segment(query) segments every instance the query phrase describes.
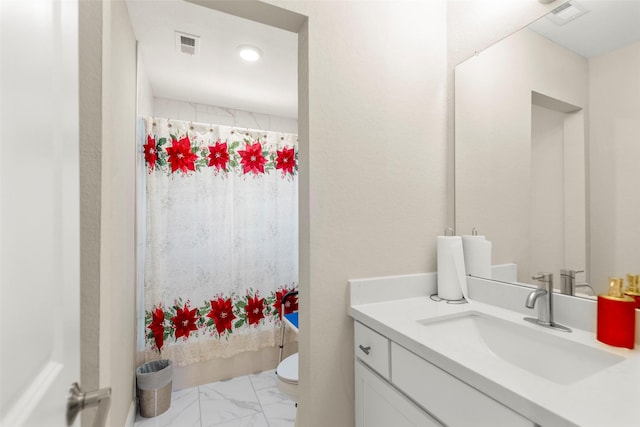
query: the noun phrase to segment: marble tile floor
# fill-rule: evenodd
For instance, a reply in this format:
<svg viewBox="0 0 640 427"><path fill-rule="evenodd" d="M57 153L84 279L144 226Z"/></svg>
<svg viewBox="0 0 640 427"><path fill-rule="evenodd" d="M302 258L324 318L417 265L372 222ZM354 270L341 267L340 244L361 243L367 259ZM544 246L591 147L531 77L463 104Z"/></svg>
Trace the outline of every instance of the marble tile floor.
<svg viewBox="0 0 640 427"><path fill-rule="evenodd" d="M171 406L168 411L156 417L150 418L144 418L137 414L134 427L290 427L294 426L296 408L294 402L282 395L276 386L275 370L270 370L258 374L239 377L229 380L216 382L188 389L173 392Z"/></svg>

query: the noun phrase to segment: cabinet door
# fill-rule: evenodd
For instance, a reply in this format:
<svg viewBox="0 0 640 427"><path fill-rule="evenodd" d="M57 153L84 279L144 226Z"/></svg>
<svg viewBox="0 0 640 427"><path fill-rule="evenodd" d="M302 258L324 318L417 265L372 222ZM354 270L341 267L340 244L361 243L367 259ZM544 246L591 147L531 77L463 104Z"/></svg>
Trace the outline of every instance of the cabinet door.
<svg viewBox="0 0 640 427"><path fill-rule="evenodd" d="M385 379L389 381L389 340L380 334L356 321L354 324L354 350L356 357L367 365Z"/></svg>
<svg viewBox="0 0 640 427"><path fill-rule="evenodd" d="M519 414L439 368L393 342L391 346L392 376L392 383L419 404L448 425L459 427L475 427L480 426L503 427L533 427L534 423Z"/></svg>
<svg viewBox="0 0 640 427"><path fill-rule="evenodd" d="M355 362L355 409L356 427L440 427L443 426L401 394L388 383L383 380L360 361Z"/></svg>

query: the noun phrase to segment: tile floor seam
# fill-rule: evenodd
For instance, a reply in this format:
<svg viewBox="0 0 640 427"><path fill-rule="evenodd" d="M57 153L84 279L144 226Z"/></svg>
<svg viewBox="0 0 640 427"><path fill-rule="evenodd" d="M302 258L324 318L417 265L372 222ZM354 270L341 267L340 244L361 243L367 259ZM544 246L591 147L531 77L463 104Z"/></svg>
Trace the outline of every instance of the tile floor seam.
<svg viewBox="0 0 640 427"><path fill-rule="evenodd" d="M269 421L269 419L266 415L262 402L255 387L253 380L251 379L251 375L247 375L248 378L257 401L260 407L262 415L266 422L268 427L272 426L271 425Z"/></svg>
<svg viewBox="0 0 640 427"><path fill-rule="evenodd" d="M200 427L204 427L203 424L202 410L200 394L200 386L196 386L198 398L197 400L199 417L199 423Z"/></svg>

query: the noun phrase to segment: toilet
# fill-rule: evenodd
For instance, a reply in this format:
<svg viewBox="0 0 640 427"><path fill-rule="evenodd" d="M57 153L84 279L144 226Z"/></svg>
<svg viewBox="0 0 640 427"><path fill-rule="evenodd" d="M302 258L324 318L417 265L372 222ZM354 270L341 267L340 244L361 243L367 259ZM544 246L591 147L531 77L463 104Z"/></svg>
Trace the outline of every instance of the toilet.
<svg viewBox="0 0 640 427"><path fill-rule="evenodd" d="M276 384L281 393L282 393L292 400L297 402L298 394L298 354L297 352L282 360L278 365L276 369L276 377L277 379Z"/></svg>
<svg viewBox="0 0 640 427"><path fill-rule="evenodd" d="M282 335L281 335L279 363L276 369L276 384L280 392L295 402L297 402L298 396L298 362L299 358L297 352L283 359L283 352L285 337L285 331L286 327L291 328L297 335L298 329L298 311L282 315ZM287 307L287 299L298 295L298 291L294 290L289 292L281 298L282 307Z"/></svg>

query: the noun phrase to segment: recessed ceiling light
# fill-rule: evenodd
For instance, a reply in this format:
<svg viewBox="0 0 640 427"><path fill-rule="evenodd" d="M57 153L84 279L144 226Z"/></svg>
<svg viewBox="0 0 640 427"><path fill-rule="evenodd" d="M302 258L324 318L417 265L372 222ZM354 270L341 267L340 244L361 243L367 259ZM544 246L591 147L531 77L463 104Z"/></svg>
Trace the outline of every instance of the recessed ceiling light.
<svg viewBox="0 0 640 427"><path fill-rule="evenodd" d="M247 45L243 45L238 47L238 51L241 58L246 61L250 62L254 62L258 60L262 55L261 50L254 46Z"/></svg>

